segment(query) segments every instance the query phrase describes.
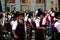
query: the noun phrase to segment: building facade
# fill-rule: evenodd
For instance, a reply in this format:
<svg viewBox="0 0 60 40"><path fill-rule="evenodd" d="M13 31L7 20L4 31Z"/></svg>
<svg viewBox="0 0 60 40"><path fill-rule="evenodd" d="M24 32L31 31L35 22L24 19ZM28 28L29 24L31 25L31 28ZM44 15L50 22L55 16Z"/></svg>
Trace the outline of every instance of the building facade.
<svg viewBox="0 0 60 40"><path fill-rule="evenodd" d="M10 11L14 10L18 11L23 10L30 10L34 11L39 8L40 9L44 10L48 10L55 9L53 10L59 9L58 4L58 0L4 0L5 6L5 10Z"/></svg>
<svg viewBox="0 0 60 40"><path fill-rule="evenodd" d="M59 0L52 0L51 3L51 8L53 8L55 10L59 10L58 1Z"/></svg>

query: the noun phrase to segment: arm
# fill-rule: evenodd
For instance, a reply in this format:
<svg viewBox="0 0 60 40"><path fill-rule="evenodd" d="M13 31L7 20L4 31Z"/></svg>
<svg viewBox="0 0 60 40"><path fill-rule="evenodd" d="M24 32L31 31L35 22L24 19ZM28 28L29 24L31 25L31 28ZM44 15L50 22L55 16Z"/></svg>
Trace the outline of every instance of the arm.
<svg viewBox="0 0 60 40"><path fill-rule="evenodd" d="M12 31L14 38L17 38L18 40L18 37L15 33L17 26L17 22L15 21L12 27Z"/></svg>
<svg viewBox="0 0 60 40"><path fill-rule="evenodd" d="M39 29L46 29L44 27L40 27L40 20L38 18L36 21L35 19L36 28Z"/></svg>
<svg viewBox="0 0 60 40"><path fill-rule="evenodd" d="M38 19L35 20L36 28L39 29L40 29L40 20Z"/></svg>
<svg viewBox="0 0 60 40"><path fill-rule="evenodd" d="M47 21L45 17L42 22L42 27L45 27L49 25L45 24L48 22L45 21Z"/></svg>
<svg viewBox="0 0 60 40"><path fill-rule="evenodd" d="M29 22L31 26L33 26L31 20L32 19L28 19Z"/></svg>
<svg viewBox="0 0 60 40"><path fill-rule="evenodd" d="M18 40L18 36L15 34L15 30L12 30L12 31L14 38L17 38Z"/></svg>

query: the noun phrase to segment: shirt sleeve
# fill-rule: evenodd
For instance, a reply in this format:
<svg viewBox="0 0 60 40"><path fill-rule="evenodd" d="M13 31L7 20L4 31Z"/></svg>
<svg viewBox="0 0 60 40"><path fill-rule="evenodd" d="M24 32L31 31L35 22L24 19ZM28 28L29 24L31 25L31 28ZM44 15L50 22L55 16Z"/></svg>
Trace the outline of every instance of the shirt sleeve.
<svg viewBox="0 0 60 40"><path fill-rule="evenodd" d="M27 30L26 23L24 21L24 26L25 32Z"/></svg>
<svg viewBox="0 0 60 40"><path fill-rule="evenodd" d="M18 24L17 21L15 21L12 27L12 30L16 30Z"/></svg>
<svg viewBox="0 0 60 40"><path fill-rule="evenodd" d="M59 22L56 26L57 31L60 33L60 24Z"/></svg>
<svg viewBox="0 0 60 40"><path fill-rule="evenodd" d="M40 25L40 20L38 19L36 19L35 22L37 29Z"/></svg>
<svg viewBox="0 0 60 40"><path fill-rule="evenodd" d="M10 25L13 26L14 21L12 21L11 20Z"/></svg>
<svg viewBox="0 0 60 40"><path fill-rule="evenodd" d="M9 21L11 19L11 15L8 15Z"/></svg>
<svg viewBox="0 0 60 40"><path fill-rule="evenodd" d="M23 20L27 21L28 17L24 17L26 18Z"/></svg>
<svg viewBox="0 0 60 40"><path fill-rule="evenodd" d="M51 21L51 17L49 16L48 15L48 20Z"/></svg>
<svg viewBox="0 0 60 40"><path fill-rule="evenodd" d="M24 28L26 32L27 30L27 26L25 24Z"/></svg>
<svg viewBox="0 0 60 40"><path fill-rule="evenodd" d="M44 18L42 22L42 25L45 25L46 23L46 18Z"/></svg>
<svg viewBox="0 0 60 40"><path fill-rule="evenodd" d="M54 27L58 27L57 26L59 23L60 22L56 22L54 25Z"/></svg>
<svg viewBox="0 0 60 40"><path fill-rule="evenodd" d="M28 21L31 23L31 19L29 17Z"/></svg>

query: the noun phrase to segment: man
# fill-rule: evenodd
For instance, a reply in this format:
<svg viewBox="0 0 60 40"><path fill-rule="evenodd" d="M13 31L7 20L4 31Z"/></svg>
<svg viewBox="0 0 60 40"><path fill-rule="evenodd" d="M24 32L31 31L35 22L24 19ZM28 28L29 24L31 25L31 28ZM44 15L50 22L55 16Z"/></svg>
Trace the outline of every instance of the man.
<svg viewBox="0 0 60 40"><path fill-rule="evenodd" d="M55 21L53 24L53 28L54 36L54 40L60 40L60 12L56 12L55 15L56 20Z"/></svg>
<svg viewBox="0 0 60 40"><path fill-rule="evenodd" d="M27 40L31 40L32 34L32 15L33 14L29 13L27 20L26 22L25 20L27 29L27 34L29 34L29 37L28 35L29 39Z"/></svg>
<svg viewBox="0 0 60 40"><path fill-rule="evenodd" d="M43 36L44 38L43 31L43 30L46 28L42 27L42 21L44 17L44 13L41 12L37 14L37 18L35 19L36 29L35 40L44 40L44 39ZM40 13L41 13L41 14L40 15Z"/></svg>
<svg viewBox="0 0 60 40"><path fill-rule="evenodd" d="M16 12L15 17L15 21L12 27L12 30L14 37L15 40L24 40L25 33L24 30L24 14L22 12L21 14L18 12Z"/></svg>

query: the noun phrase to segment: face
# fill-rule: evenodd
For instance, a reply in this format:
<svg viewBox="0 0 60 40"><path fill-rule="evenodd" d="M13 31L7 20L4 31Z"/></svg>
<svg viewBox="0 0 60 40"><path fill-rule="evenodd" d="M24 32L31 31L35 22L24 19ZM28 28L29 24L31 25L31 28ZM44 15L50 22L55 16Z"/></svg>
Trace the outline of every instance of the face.
<svg viewBox="0 0 60 40"><path fill-rule="evenodd" d="M19 17L20 20L23 20L24 18L21 14Z"/></svg>
<svg viewBox="0 0 60 40"><path fill-rule="evenodd" d="M43 15L40 15L40 18L43 18Z"/></svg>
<svg viewBox="0 0 60 40"><path fill-rule="evenodd" d="M18 17L15 19L18 20L20 18Z"/></svg>
<svg viewBox="0 0 60 40"><path fill-rule="evenodd" d="M56 17L60 20L60 16Z"/></svg>

